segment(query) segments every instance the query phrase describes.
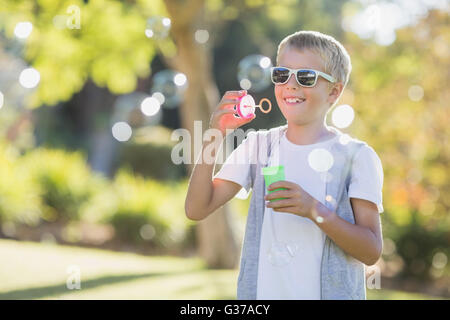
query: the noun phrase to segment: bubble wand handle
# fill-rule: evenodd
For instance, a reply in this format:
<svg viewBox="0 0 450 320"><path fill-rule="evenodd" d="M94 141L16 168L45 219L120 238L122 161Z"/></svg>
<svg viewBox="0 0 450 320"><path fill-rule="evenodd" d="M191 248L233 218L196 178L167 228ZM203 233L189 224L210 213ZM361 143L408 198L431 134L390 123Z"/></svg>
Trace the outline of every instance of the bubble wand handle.
<svg viewBox="0 0 450 320"><path fill-rule="evenodd" d="M254 106L259 108L261 112L265 113L269 113L271 111L272 105L269 99L265 98L264 98L260 100L259 105ZM263 108L262 105L263 102L267 102L268 106L268 108L266 109Z"/></svg>

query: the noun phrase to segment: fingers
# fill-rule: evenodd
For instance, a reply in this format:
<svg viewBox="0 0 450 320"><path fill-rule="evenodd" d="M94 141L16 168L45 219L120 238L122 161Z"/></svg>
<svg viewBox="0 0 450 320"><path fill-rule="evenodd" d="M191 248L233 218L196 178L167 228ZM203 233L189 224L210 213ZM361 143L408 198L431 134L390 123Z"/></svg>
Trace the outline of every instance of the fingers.
<svg viewBox="0 0 450 320"><path fill-rule="evenodd" d="M222 98L219 104L219 109L222 109L230 105L235 105L239 103L241 97L242 97L247 94L247 91L246 90L243 90L239 91L227 91Z"/></svg>
<svg viewBox="0 0 450 320"><path fill-rule="evenodd" d="M245 124L246 123L250 122L254 119L256 118L256 114L252 114L252 116L250 118L244 119L243 123Z"/></svg>
<svg viewBox="0 0 450 320"><path fill-rule="evenodd" d="M235 112L235 110L234 109L230 109L224 108L226 109L221 109L216 112L216 115L219 117L225 114L234 114Z"/></svg>
<svg viewBox="0 0 450 320"><path fill-rule="evenodd" d="M221 109L225 108L230 105L237 105L239 102L239 98L231 98L227 99L222 99L219 105L219 109Z"/></svg>
<svg viewBox="0 0 450 320"><path fill-rule="evenodd" d="M288 181L284 181L278 181L268 186L268 189L269 191L280 188L295 189L299 186L298 185L294 183Z"/></svg>
<svg viewBox="0 0 450 320"><path fill-rule="evenodd" d="M293 191L288 189L289 190L283 190L277 191L270 193L265 196L265 200L271 200L281 198L290 198L294 196L295 194Z"/></svg>
<svg viewBox="0 0 450 320"><path fill-rule="evenodd" d="M292 207L275 208L274 207L273 211L280 212L290 213L297 214L297 208L294 206L290 206Z"/></svg>
<svg viewBox="0 0 450 320"><path fill-rule="evenodd" d="M291 198L289 199L282 199L277 201L269 202L266 206L269 208L275 208L294 207L297 205L298 205L298 199Z"/></svg>
<svg viewBox="0 0 450 320"><path fill-rule="evenodd" d="M229 99L238 98L242 97L247 94L247 91L245 90L242 90L238 91L229 91L225 92L224 96L222 97L225 99Z"/></svg>

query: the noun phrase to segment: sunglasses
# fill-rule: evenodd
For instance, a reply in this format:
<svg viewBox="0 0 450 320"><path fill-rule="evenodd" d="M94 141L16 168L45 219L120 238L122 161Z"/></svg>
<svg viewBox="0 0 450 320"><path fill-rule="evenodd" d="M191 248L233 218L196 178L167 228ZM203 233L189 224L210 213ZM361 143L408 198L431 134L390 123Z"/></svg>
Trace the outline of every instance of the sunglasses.
<svg viewBox="0 0 450 320"><path fill-rule="evenodd" d="M300 86L307 87L314 87L317 82L318 76L322 76L325 79L333 83L336 82L336 79L329 75L320 71L309 69L292 69L284 67L271 67L271 80L275 85L287 83L291 75L295 73L297 82Z"/></svg>

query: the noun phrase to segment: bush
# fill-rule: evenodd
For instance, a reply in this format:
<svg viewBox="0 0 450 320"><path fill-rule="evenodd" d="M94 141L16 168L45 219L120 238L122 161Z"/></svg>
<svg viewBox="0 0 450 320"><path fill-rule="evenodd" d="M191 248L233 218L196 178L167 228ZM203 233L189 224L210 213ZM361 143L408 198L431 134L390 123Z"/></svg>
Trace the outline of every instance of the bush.
<svg viewBox="0 0 450 320"><path fill-rule="evenodd" d="M184 201L186 189L186 182L165 184L152 180L145 179L122 169L116 175L111 189L106 189L99 193L84 207L82 216L84 220L89 220L93 222L108 223L112 224L115 230L117 240L137 244L150 244L156 247L167 247L180 244L187 236L191 222L184 216Z"/></svg>
<svg viewBox="0 0 450 320"><path fill-rule="evenodd" d="M170 140L171 133L170 130L160 127L141 128L136 134L136 137L131 141L121 146L115 166L117 168L132 168L132 171L144 177L162 180L179 180L185 178L187 174L185 167L182 165L176 165L172 162L171 157L172 148L176 142Z"/></svg>
<svg viewBox="0 0 450 320"><path fill-rule="evenodd" d="M0 141L0 223L8 222L21 223L29 225L36 225L39 221L41 213L40 208L41 204L38 187L33 183L28 171L24 170L18 163L19 156L18 152L13 146Z"/></svg>
<svg viewBox="0 0 450 320"><path fill-rule="evenodd" d="M13 147L6 144L0 144L0 223L7 222L36 226L43 220L64 228L77 225L75 221L92 225L96 223L113 225L115 232L114 241L137 245L149 245L162 248L174 248L192 245L192 222L184 216L184 202L187 185L186 181L178 182L160 182L143 178L123 169L119 170L112 181L92 172L81 153L41 148L29 151L21 156Z"/></svg>
<svg viewBox="0 0 450 320"><path fill-rule="evenodd" d="M103 178L98 175L94 175L89 168L83 155L78 152L69 152L62 150L55 150L39 148L25 154L21 160L23 169L29 172L34 184L38 186L42 200L42 217L49 222L67 222L71 220L77 220L79 217L79 208L93 196L96 191L96 187L103 185Z"/></svg>
<svg viewBox="0 0 450 320"><path fill-rule="evenodd" d="M403 260L404 267L397 276L407 279L415 278L422 281L428 281L433 279L433 275L437 271L433 263L433 259L438 252L442 253L449 257L450 253L449 247L450 237L450 232L446 229L437 227L432 229L428 228L420 223L418 218L419 212L413 211L411 223L402 227L391 227L393 232L388 236L394 241L396 248L396 254Z"/></svg>

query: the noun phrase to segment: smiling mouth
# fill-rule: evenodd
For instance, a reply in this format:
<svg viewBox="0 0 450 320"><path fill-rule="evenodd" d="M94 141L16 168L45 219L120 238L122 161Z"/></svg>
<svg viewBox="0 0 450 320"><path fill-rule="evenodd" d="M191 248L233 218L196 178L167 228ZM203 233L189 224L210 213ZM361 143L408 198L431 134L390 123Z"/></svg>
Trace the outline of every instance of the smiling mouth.
<svg viewBox="0 0 450 320"><path fill-rule="evenodd" d="M306 99L296 98L286 98L282 100L288 105L298 105L304 102L305 100Z"/></svg>

